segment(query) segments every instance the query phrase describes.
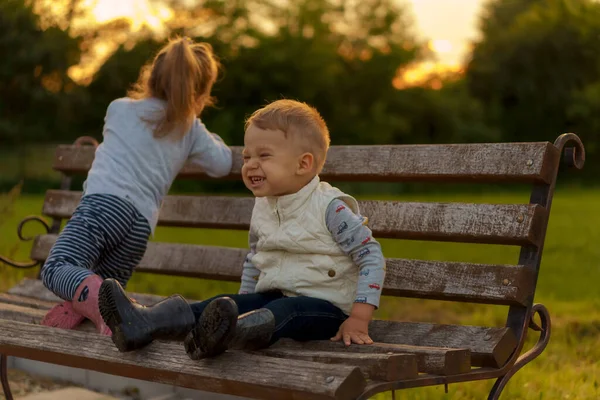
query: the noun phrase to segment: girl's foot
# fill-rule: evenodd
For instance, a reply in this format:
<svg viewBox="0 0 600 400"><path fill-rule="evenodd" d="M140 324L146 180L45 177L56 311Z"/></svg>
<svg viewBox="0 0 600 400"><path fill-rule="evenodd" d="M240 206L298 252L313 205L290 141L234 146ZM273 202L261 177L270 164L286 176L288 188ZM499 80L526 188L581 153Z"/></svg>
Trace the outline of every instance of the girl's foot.
<svg viewBox="0 0 600 400"><path fill-rule="evenodd" d="M97 275L91 275L85 279L79 286L71 303L74 310L76 312L90 320L94 323L99 333L105 335L111 335L111 331L102 318L98 305L98 299L99 289L103 281L101 277Z"/></svg>

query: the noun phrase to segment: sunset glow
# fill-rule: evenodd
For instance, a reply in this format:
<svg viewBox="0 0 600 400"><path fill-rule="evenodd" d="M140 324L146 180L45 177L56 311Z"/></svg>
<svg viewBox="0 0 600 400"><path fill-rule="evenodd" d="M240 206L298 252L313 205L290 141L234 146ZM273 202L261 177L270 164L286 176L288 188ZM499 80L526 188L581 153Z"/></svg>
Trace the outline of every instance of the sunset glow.
<svg viewBox="0 0 600 400"><path fill-rule="evenodd" d="M97 22L103 23L122 18L128 19L132 24L132 28L135 32L145 25L154 30L160 30L164 29L163 22L172 18L173 14L170 9L163 5L153 5L147 0L96 0L92 9L92 13Z"/></svg>
<svg viewBox="0 0 600 400"><path fill-rule="evenodd" d="M475 16L483 0L461 0L463 8L452 6L448 0L402 0L401 3L408 4L415 18L417 30L422 38L428 38L428 47L434 54L435 60L419 63L399 71L398 77L392 82L397 89L413 86L417 86L426 83L435 86L435 80L430 80L431 76L450 71L461 72L464 55L468 52L468 43L475 30ZM97 23L104 23L124 19L130 22L132 33L146 28L160 35L166 30L164 22L174 18L173 12L163 4L149 0L84 0L84 7L88 7ZM82 83L90 77L118 46L118 43L103 43L97 45L91 57L80 65L71 68L69 75L74 79Z"/></svg>

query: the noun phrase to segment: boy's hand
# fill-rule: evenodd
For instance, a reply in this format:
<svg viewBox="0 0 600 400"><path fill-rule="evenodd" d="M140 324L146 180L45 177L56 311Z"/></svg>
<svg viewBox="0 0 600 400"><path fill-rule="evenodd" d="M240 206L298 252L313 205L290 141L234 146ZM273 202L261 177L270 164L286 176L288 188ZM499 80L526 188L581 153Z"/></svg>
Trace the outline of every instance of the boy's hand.
<svg viewBox="0 0 600 400"><path fill-rule="evenodd" d="M344 344L349 347L351 343L360 344L372 344L373 340L368 336L368 327L372 317L374 306L367 304L359 303L355 303L348 319L342 323L335 337L331 338L332 341L339 341L343 339Z"/></svg>

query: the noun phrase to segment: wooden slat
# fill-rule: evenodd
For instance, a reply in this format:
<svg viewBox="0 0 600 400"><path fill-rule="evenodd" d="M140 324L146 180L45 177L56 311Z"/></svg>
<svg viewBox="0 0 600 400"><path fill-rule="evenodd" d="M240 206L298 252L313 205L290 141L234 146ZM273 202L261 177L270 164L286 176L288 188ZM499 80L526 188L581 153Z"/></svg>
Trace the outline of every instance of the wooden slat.
<svg viewBox="0 0 600 400"><path fill-rule="evenodd" d="M369 218L369 226L376 238L390 238L500 244L518 245L539 244L542 230L547 218L546 209L539 205L528 204L506 205L495 204L427 203L387 201L360 201L361 213ZM159 215L159 225L248 230L255 199L247 197L178 196L166 196ZM81 197L81 192L51 190L47 192L42 214L57 218L69 218L74 211Z"/></svg>
<svg viewBox="0 0 600 400"><path fill-rule="evenodd" d="M390 381L410 379L416 378L418 374L417 359L415 355L411 354L368 354L299 350L278 348L278 349L268 348L255 353L276 357L290 359L296 359L334 364L352 365L359 367L367 379Z"/></svg>
<svg viewBox="0 0 600 400"><path fill-rule="evenodd" d="M23 278L20 283L10 288L6 294L0 294L0 303L5 303L46 310L52 307L58 302L64 301L48 290L43 284L41 280L35 279ZM152 305L164 299L163 296L148 294L129 292L129 296L134 299L139 303L145 305Z"/></svg>
<svg viewBox="0 0 600 400"><path fill-rule="evenodd" d="M500 328L407 322L375 320L370 323L369 332L374 341L383 343L433 347L465 348L471 352L473 366L479 366L502 367L516 347L516 338L512 331L505 327ZM36 309L47 310L54 304L61 300L45 288L40 280L26 278L10 289L8 294L0 297L0 303L23 306L21 309L10 308L5 316L0 310L0 318L11 319L11 316L21 313L15 320L27 322L39 323L42 316ZM149 294L127 293L139 303L146 305L151 305L163 299L163 297ZM192 302L198 300L187 299Z"/></svg>
<svg viewBox="0 0 600 400"><path fill-rule="evenodd" d="M375 343L371 345L352 345L347 347L340 342L332 342L328 340L322 341L296 342L290 339L282 339L272 346L273 350L286 349L301 349L304 351L321 351L345 353L378 354L413 354L417 356L418 372L432 373L438 375L454 375L471 371L471 366L470 350L466 349L455 349L421 346L399 345L395 344Z"/></svg>
<svg viewBox="0 0 600 400"><path fill-rule="evenodd" d="M321 175L324 180L349 181L430 181L495 182L499 181L514 182L541 182L550 183L556 166L559 161L559 152L551 143L545 142L529 143L460 144L440 145L391 145L369 146L331 146L326 163ZM57 147L53 169L70 174L87 172L91 166L94 156L95 148L84 146L62 145ZM234 164L229 179L239 179L242 164L241 147L232 147ZM199 167L187 164L182 170L179 177L188 178L206 178Z"/></svg>
<svg viewBox="0 0 600 400"><path fill-rule="evenodd" d="M326 364L296 360L289 360L246 354L239 352L228 352L214 359L195 361L188 358L180 344L156 342L141 350L127 353L119 353L109 337L77 331L70 331L11 321L0 320L0 352L9 355L78 368L87 369L132 378L147 380L213 392L267 399L355 399L362 391L366 384L359 368L339 365L334 368Z"/></svg>
<svg viewBox="0 0 600 400"><path fill-rule="evenodd" d="M374 341L383 343L419 346L458 348L465 348L471 351L471 362L474 366L498 368L503 366L517 347L517 339L513 332L508 327L487 327L456 325L448 325L424 323L388 321L384 320L373 320L369 327L369 334Z"/></svg>
<svg viewBox="0 0 600 400"><path fill-rule="evenodd" d="M495 265L399 259L386 259L387 269L383 290L384 295L470 302L488 304L510 305L517 304L524 305L533 291L533 274L529 268L519 265ZM150 242L145 254L136 271L173 275L239 282L242 271L242 264L249 250L211 246ZM35 238L30 257L35 260L45 260L56 239L56 235L43 235Z"/></svg>
<svg viewBox="0 0 600 400"><path fill-rule="evenodd" d="M477 303L506 305L515 304L525 305L529 296L534 292L534 274L531 269L521 265L496 265L449 262L398 259L386 259L387 268L383 294L394 296L461 301Z"/></svg>

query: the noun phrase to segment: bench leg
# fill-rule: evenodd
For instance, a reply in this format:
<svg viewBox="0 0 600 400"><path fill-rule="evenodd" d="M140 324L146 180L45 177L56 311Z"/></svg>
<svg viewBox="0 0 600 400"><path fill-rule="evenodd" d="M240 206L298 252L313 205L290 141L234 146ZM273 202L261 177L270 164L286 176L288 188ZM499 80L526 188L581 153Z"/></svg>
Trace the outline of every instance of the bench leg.
<svg viewBox="0 0 600 400"><path fill-rule="evenodd" d="M550 316L546 307L541 304L533 304L529 328L540 332L540 337L534 347L519 357L507 374L502 377L497 379L489 395L488 400L499 400L502 391L510 379L518 370L541 354L549 342L551 330ZM536 324L533 319L536 313L540 315L541 327Z"/></svg>
<svg viewBox="0 0 600 400"><path fill-rule="evenodd" d="M0 354L0 379L2 383L3 392L6 400L14 400L11 392L7 374L7 358L9 357L3 354Z"/></svg>

